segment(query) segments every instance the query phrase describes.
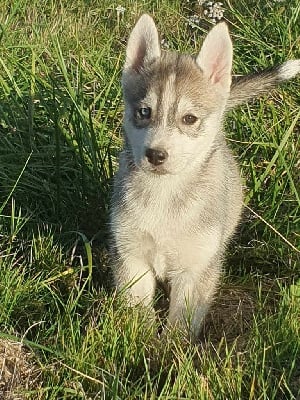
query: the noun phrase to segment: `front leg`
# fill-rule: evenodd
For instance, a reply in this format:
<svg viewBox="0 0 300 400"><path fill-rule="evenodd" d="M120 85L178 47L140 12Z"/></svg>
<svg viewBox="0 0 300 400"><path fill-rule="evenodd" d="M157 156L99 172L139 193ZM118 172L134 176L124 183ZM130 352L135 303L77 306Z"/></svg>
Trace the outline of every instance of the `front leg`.
<svg viewBox="0 0 300 400"><path fill-rule="evenodd" d="M169 313L168 322L169 327L178 327L188 332L193 341L198 337L200 331L201 325L211 303L218 283L221 272L220 244L215 238L209 241L210 235L208 235L199 242L194 240L182 244L177 255L177 266L170 271L169 278L171 288Z"/></svg>
<svg viewBox="0 0 300 400"><path fill-rule="evenodd" d="M141 304L145 306L152 306L153 298L154 298L156 281L152 270L142 257L141 258L129 256L124 259L119 258L114 264L113 271L116 288L119 292L124 291L125 297L130 306Z"/></svg>
<svg viewBox="0 0 300 400"><path fill-rule="evenodd" d="M168 322L169 327L178 327L189 333L191 339L193 340L198 337L202 323L211 303L219 280L220 272L220 268L209 267L207 271L204 273L199 274L196 272L189 270L176 274L171 280L171 289Z"/></svg>

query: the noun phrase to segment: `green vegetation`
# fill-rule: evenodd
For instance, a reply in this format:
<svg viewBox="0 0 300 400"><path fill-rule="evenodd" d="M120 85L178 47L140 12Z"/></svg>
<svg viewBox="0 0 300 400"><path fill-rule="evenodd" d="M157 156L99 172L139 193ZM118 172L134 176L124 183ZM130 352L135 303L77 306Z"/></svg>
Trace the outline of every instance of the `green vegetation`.
<svg viewBox="0 0 300 400"><path fill-rule="evenodd" d="M157 1L57 0L2 0L0 7L0 341L0 398L16 398L19 391L27 399L254 399L300 399L300 280L299 246L300 222L300 114L300 79L284 85L272 95L231 112L225 123L228 140L239 160L245 184L246 208L241 227L228 252L223 286L205 325L203 338L198 346L188 344L177 334L169 338L158 338L156 324L150 322L144 310L125 309L111 289L111 277L107 261L109 188L121 146L122 102L119 82L127 37L139 14L147 12L153 15L166 45L171 49L195 54L200 47L203 35L211 25L196 1ZM300 58L300 1L234 0L223 3L224 15L230 26L235 48L234 73L244 74L295 58ZM11 341L25 344L22 357L30 357L23 364L6 351ZM189 22L192 15L203 15L199 24Z"/></svg>

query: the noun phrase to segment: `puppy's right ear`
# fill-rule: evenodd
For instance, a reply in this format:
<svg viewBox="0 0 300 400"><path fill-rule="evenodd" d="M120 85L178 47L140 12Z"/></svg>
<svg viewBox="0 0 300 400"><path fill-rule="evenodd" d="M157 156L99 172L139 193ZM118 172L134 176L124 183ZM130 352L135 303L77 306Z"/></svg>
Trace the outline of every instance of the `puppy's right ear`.
<svg viewBox="0 0 300 400"><path fill-rule="evenodd" d="M147 64L151 62L155 59L160 57L161 52L158 33L154 22L152 18L147 14L143 14L138 21L132 31L129 38L127 46L126 53L125 69L132 69L137 72L143 68Z"/></svg>

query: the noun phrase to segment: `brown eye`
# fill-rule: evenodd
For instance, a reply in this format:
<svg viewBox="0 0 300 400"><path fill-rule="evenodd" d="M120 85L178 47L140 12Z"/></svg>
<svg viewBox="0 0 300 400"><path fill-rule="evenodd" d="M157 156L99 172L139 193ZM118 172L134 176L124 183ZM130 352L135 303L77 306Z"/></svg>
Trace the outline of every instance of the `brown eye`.
<svg viewBox="0 0 300 400"><path fill-rule="evenodd" d="M183 116L182 121L185 125L193 125L198 119L197 117L191 114L187 114Z"/></svg>
<svg viewBox="0 0 300 400"><path fill-rule="evenodd" d="M151 118L151 108L149 107L142 107L138 109L137 109L135 113L137 118L141 120L147 120Z"/></svg>

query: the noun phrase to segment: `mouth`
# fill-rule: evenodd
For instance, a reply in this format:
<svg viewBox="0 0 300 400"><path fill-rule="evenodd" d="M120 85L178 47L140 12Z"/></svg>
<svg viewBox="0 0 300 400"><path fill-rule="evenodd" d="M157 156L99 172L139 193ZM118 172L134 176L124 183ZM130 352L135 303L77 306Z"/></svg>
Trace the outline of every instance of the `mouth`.
<svg viewBox="0 0 300 400"><path fill-rule="evenodd" d="M168 171L167 170L163 168L164 169L158 168L153 168L149 170L151 171L150 172L156 175L164 175L168 174Z"/></svg>
<svg viewBox="0 0 300 400"><path fill-rule="evenodd" d="M169 171L163 167L161 166L153 167L155 166L145 166L141 168L143 169L143 171L148 174L162 176L160 175L165 175L169 173Z"/></svg>

